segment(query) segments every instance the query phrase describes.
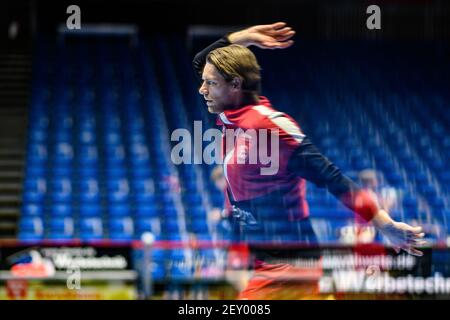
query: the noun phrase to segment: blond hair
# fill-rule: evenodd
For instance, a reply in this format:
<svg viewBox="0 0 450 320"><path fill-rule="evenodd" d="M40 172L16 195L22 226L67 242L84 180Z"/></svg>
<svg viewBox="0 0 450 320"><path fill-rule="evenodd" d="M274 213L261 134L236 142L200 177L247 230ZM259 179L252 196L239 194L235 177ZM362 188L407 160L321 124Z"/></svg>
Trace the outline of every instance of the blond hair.
<svg viewBox="0 0 450 320"><path fill-rule="evenodd" d="M242 90L247 91L253 94L259 94L260 90L261 75L260 72L261 69L253 52L244 46L233 44L228 46L215 49L207 55L207 62L212 64L224 78L228 82L237 77L242 80Z"/></svg>

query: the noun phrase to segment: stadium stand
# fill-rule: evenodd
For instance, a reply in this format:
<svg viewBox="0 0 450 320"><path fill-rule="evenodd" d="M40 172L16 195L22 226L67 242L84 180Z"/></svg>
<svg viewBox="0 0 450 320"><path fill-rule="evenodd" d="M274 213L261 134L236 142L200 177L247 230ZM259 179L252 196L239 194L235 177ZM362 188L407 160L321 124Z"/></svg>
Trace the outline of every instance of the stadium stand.
<svg viewBox="0 0 450 320"><path fill-rule="evenodd" d="M186 239L191 235L205 239L216 238L207 215L211 207L221 207L224 198L209 179L213 165L173 165L170 159L170 132L178 128L192 129L194 120L202 120L205 128L214 126L214 117L210 116L199 97L189 55L180 37L172 36L140 40L136 47L123 40L99 38L66 39L63 43L41 38L34 52L32 101L30 107L22 214L18 238L22 240L65 239L132 241L150 230L160 239ZM387 184L400 191L402 204L391 214L402 221L440 226L435 241L442 239L448 233L450 169L445 160L450 156L448 93L445 89L448 79L448 67L436 69L433 64L444 58L438 48L427 53L418 45L404 48L383 46L372 43L354 44L350 47L311 43L275 55L255 49L264 71L263 94L269 97L277 108L294 116L323 153L353 178L362 169L373 168L382 173ZM313 224L321 242L338 242L339 228L354 223L353 215L324 190L308 184L308 197ZM289 226L273 224L257 237L282 242ZM424 60L424 55L433 56L429 65L415 63ZM364 61L364 53L369 51L376 60ZM174 265L174 272L181 276L186 272ZM410 53L407 58L401 54L406 50Z"/></svg>

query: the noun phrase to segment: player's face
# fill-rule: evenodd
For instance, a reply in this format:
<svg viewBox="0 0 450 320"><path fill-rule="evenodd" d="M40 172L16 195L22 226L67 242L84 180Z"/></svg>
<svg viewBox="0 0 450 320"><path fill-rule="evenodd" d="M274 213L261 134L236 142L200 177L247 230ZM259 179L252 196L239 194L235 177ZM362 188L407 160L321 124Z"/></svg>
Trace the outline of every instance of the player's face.
<svg viewBox="0 0 450 320"><path fill-rule="evenodd" d="M203 70L202 79L202 84L199 90L199 92L204 98L208 107L208 112L218 114L227 109L233 108L234 103L236 96L236 91L233 87L231 83L226 81L223 77L212 64L208 63L207 62Z"/></svg>

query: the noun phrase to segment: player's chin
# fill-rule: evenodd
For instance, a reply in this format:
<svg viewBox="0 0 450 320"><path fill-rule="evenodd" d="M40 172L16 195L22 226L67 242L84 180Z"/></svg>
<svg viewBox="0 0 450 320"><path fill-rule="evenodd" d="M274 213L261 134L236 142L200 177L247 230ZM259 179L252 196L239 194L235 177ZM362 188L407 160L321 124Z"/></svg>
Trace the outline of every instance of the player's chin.
<svg viewBox="0 0 450 320"><path fill-rule="evenodd" d="M208 112L214 114L216 114L221 113L219 112L212 106L208 106Z"/></svg>

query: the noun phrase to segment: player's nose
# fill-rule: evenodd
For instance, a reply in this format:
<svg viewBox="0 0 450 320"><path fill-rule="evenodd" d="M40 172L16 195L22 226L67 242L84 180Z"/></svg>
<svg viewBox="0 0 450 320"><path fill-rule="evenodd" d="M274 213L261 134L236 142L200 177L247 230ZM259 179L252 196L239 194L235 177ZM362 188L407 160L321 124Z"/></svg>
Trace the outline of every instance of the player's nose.
<svg viewBox="0 0 450 320"><path fill-rule="evenodd" d="M208 94L207 93L207 89L205 85L204 84L203 82L199 89L199 93L202 95Z"/></svg>

